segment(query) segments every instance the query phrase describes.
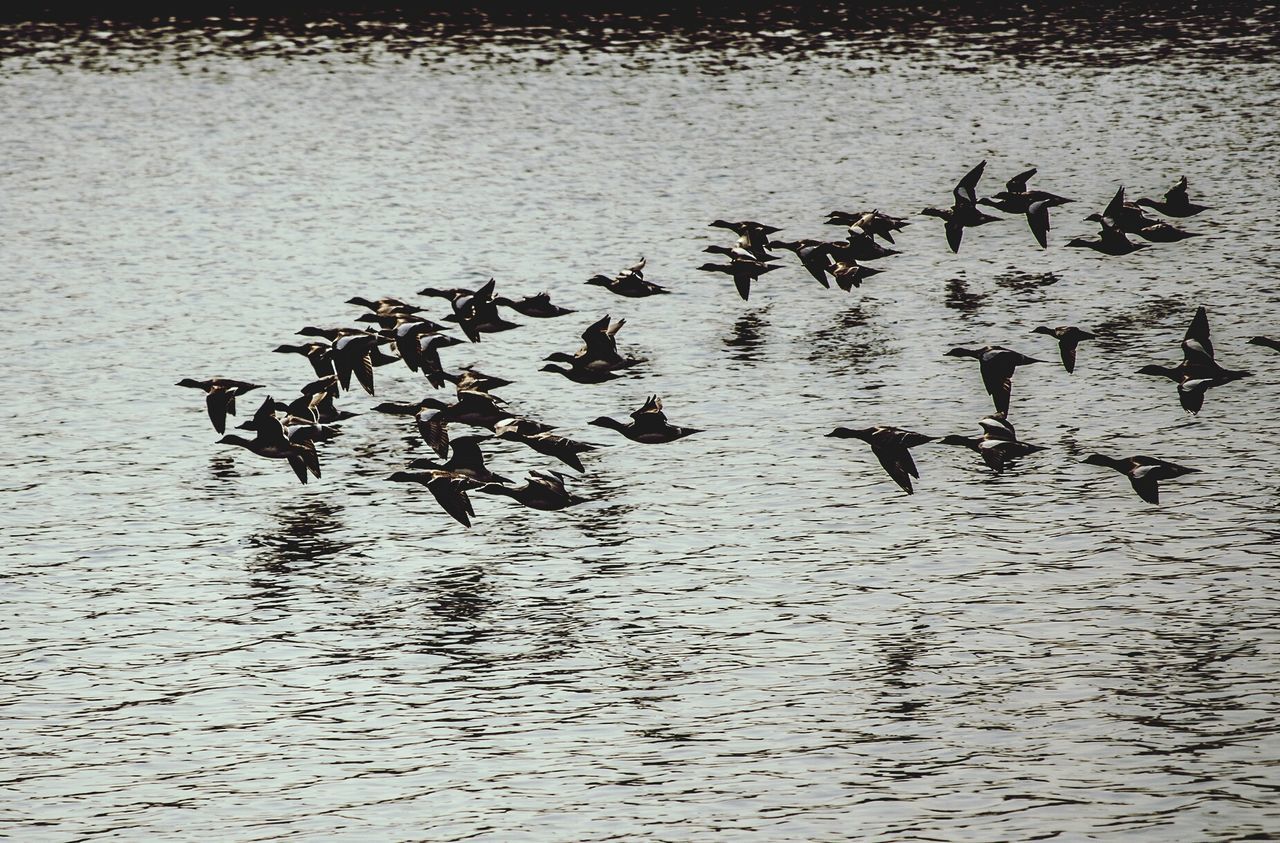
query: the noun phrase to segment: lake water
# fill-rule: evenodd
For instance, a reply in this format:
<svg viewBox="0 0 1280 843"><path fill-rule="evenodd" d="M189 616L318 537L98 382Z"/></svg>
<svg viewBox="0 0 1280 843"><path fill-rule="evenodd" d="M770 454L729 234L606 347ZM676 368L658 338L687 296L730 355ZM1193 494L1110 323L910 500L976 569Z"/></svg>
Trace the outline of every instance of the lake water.
<svg viewBox="0 0 1280 843"><path fill-rule="evenodd" d="M1182 18L1145 6L1026 18L949 17L914 9L745 15L743 20L652 16L220 19L173 23L7 23L0 27L6 453L0 456L3 735L0 831L20 840L160 836L257 839L1261 839L1280 830L1279 355L1245 340L1280 333L1277 13L1210 6ZM409 297L422 286L477 286L492 276L508 296L545 291L576 312L444 351L446 366L473 363L517 382L501 392L514 407L601 447L569 486L591 502L556 514L477 494L471 531L442 514L426 491L385 480L425 448L406 419L368 412L376 400L417 400L430 388L401 365L378 369L378 399L351 392L339 405L360 412L322 452L324 478L301 487L282 464L216 443L199 394L173 383L220 374L269 385L240 402L243 420L266 392L283 398L311 377L302 358L268 352L304 325L352 325L351 295ZM911 217L883 271L850 294L819 288L790 256L743 303L726 277L696 271L705 245L732 241L711 219L759 219L793 237L838 237L827 211L873 209ZM920 446L916 495L902 495L861 442L824 438L831 427L893 424L929 434L972 434L991 407L973 362L943 356L951 346L992 343L1051 361L1017 372L1011 416L1022 438L1049 448L996 477L964 448ZM1182 174L1211 211L1176 223L1203 236L1114 259L1063 246L1117 189L1156 198ZM969 231L957 256L922 207L949 204L954 182L985 157L984 195L1027 166L1041 169L1031 185L1079 200L1055 211L1049 249L1039 250L1021 218ZM1206 305L1220 362L1255 376L1211 391L1199 417L1186 416L1169 381L1133 374L1145 363L1172 363L1196 306ZM649 362L619 381L583 387L537 368L604 313L627 320L619 345ZM1080 463L1091 452L1155 455L1202 471L1162 485L1161 506L1143 504L1119 474ZM707 432L664 447L634 444L585 422L628 412L656 392L672 420ZM627 300L582 282L643 257L671 296ZM1067 376L1038 325L1076 324L1097 333ZM558 464L510 442L487 447L493 469L512 476Z"/></svg>

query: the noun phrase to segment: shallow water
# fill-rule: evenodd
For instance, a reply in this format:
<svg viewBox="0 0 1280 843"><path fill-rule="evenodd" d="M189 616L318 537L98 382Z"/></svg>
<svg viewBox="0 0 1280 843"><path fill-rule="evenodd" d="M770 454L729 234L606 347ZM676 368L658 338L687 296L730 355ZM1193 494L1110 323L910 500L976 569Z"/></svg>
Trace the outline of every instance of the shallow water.
<svg viewBox="0 0 1280 843"><path fill-rule="evenodd" d="M954 18L914 10L714 22L669 18L217 20L180 25L8 23L0 31L5 241L5 392L3 644L5 763L0 829L31 840L164 833L221 838L687 839L732 833L775 839L1239 839L1278 828L1277 439L1280 356L1244 340L1279 333L1275 11L1210 10L1176 20L1151 9L1029 20ZM470 532L386 476L426 450L403 419L367 412L375 401L353 392L339 404L362 412L321 452L325 478L301 487L283 466L215 443L199 394L172 384L218 374L270 385L240 402L244 419L265 391L284 397L311 377L301 358L267 353L304 325L349 324L351 295L411 297L422 286L476 286L492 276L508 296L545 290L578 312L444 351L446 365L473 363L517 382L501 392L514 406L602 446L570 486L592 502L555 514L476 494ZM1071 196L1042 252L1018 218L970 232L952 256L937 221L915 215L881 273L850 294L820 289L790 258L742 303L727 279L696 271L704 244L729 241L710 219L763 219L793 237L834 237L825 212L876 207L902 216L948 201L955 180L986 157L985 193L1028 165L1041 168L1033 186ZM997 478L966 449L922 446L916 495L901 495L862 443L823 438L832 427L890 423L932 434L973 434L990 405L972 362L942 356L953 344L1002 344L1054 362L1053 341L1029 332L1041 323L1094 329L1073 376L1052 363L1018 371L1011 414L1023 439L1050 447ZM1123 182L1133 197L1159 194L1184 173L1212 211L1178 223L1204 236L1115 259L1062 246ZM1184 415L1169 382L1132 374L1145 363L1176 361L1185 325L1206 305L1220 362L1256 375L1211 391L1199 417ZM650 361L627 378L593 387L536 370L604 313L627 318L620 345ZM1117 474L1080 463L1092 451L1156 455L1203 471L1163 485L1160 507L1144 505ZM631 409L658 392L672 420L707 432L668 446L637 446L585 422ZM673 296L625 300L581 282L643 256ZM379 399L414 400L428 391L422 378L394 365L377 370ZM504 442L487 449L498 472L557 466Z"/></svg>

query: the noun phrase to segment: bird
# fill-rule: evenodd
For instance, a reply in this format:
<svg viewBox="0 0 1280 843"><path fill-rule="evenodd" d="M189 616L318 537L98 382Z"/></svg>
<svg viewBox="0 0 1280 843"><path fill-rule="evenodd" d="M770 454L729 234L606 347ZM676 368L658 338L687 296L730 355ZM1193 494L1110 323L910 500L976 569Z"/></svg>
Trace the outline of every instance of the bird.
<svg viewBox="0 0 1280 843"><path fill-rule="evenodd" d="M1044 199L1030 203L1025 213L1029 229L1042 248L1047 248L1047 234L1051 227L1049 215L1049 210L1054 200Z"/></svg>
<svg viewBox="0 0 1280 843"><path fill-rule="evenodd" d="M707 253L717 254L729 257L734 260L743 260L765 262L778 260L779 256L771 254L763 249L750 249L737 245L730 247L712 244L705 247L703 251Z"/></svg>
<svg viewBox="0 0 1280 843"><path fill-rule="evenodd" d="M699 429L671 425L663 411L662 400L654 394L637 410L630 414L632 421L624 423L607 416L598 417L588 424L615 430L633 441L648 444L668 443L703 431Z"/></svg>
<svg viewBox="0 0 1280 843"><path fill-rule="evenodd" d="M671 290L651 282L645 281L643 277L643 269L646 264L646 259L642 256L637 263L623 270L612 278L606 275L598 274L593 276L584 283L589 285L600 286L614 293L625 297L638 298L661 294L669 294Z"/></svg>
<svg viewBox="0 0 1280 843"><path fill-rule="evenodd" d="M496 297L493 302L498 305L507 307L527 317L534 318L552 318L570 314L577 311L552 304L549 293L543 292L538 294L515 300L503 297Z"/></svg>
<svg viewBox="0 0 1280 843"><path fill-rule="evenodd" d="M779 233L782 229L754 221L743 221L733 222L717 219L709 224L709 227L718 227L727 229L739 235L738 246L746 251L761 252L767 249L769 235Z"/></svg>
<svg viewBox="0 0 1280 843"><path fill-rule="evenodd" d="M1158 224L1159 221L1146 215L1139 205L1125 201L1125 190L1123 185L1118 188L1116 193L1101 214L1093 213L1083 219L1108 226L1127 234L1137 234L1141 229Z"/></svg>
<svg viewBox="0 0 1280 843"><path fill-rule="evenodd" d="M1009 463L1029 454L1044 450L1044 446L1039 446L1019 441L1013 427L1008 421L1005 413L995 413L978 421L984 432L982 437L974 438L955 435L949 435L942 438L940 444L958 445L970 448L979 454L987 465L997 474L1002 473Z"/></svg>
<svg viewBox="0 0 1280 843"><path fill-rule="evenodd" d="M1008 413L1011 390L1011 379L1017 367L1042 362L1006 348L988 345L978 348L955 347L946 352L946 356L974 358L979 361L981 375L986 389L991 396L997 412Z"/></svg>
<svg viewBox="0 0 1280 843"><path fill-rule="evenodd" d="M499 484L486 484L477 489L479 492L509 497L526 507L544 511L555 511L586 502L586 498L569 493L565 487L566 476L558 472L531 471L526 482L520 486L514 486Z"/></svg>
<svg viewBox="0 0 1280 843"><path fill-rule="evenodd" d="M727 265L705 263L697 268L702 271L724 273L732 277L739 294L744 301L749 299L751 283L762 275L781 267L771 264L766 264L752 260L741 260L735 259Z"/></svg>
<svg viewBox="0 0 1280 843"><path fill-rule="evenodd" d="M901 230L910 223L907 219L895 217L873 210L868 212L850 213L832 210L827 216L824 224L845 226L851 229L856 229L856 233L873 236L878 236L890 243L894 243L893 232Z"/></svg>
<svg viewBox="0 0 1280 843"><path fill-rule="evenodd" d="M958 253L965 227L974 227L998 220L1000 218L988 215L979 210L976 192L977 184L981 177L986 164L984 159L963 177L953 190L954 202L950 208L942 209L932 207L923 209L921 214L944 219L948 243L953 253Z"/></svg>
<svg viewBox="0 0 1280 843"><path fill-rule="evenodd" d="M479 443L491 439L487 433L454 437L450 441L452 452L448 460L442 464L428 458L417 458L410 461L409 468L449 472L487 483L511 483L509 479L488 469Z"/></svg>
<svg viewBox="0 0 1280 843"><path fill-rule="evenodd" d="M1006 182L1006 190L997 193L991 198L977 199L977 204L993 207L1003 212L1013 214L1026 214L1033 203L1047 201L1050 207L1073 202L1074 200L1043 191L1027 189L1027 181L1038 172L1036 168L1031 168L1016 175Z"/></svg>
<svg viewBox="0 0 1280 843"><path fill-rule="evenodd" d="M814 279L818 281L825 289L830 287L827 276L832 267L829 251L831 244L819 240L805 239L796 241L769 241L769 247L791 251L796 254L801 263Z"/></svg>
<svg viewBox="0 0 1280 843"><path fill-rule="evenodd" d="M1146 240L1153 242L1176 242L1201 235L1183 230L1164 222L1156 222L1150 225L1140 228L1134 233Z"/></svg>
<svg viewBox="0 0 1280 843"><path fill-rule="evenodd" d="M879 425L861 429L837 427L825 435L836 438L855 438L870 444L874 455L891 478L908 494L914 493L910 477L919 478L918 471L908 449L933 441L933 437L890 426Z"/></svg>
<svg viewBox="0 0 1280 843"><path fill-rule="evenodd" d="M502 318L498 311L494 295L496 280L491 277L488 282L473 292L467 295L456 296L451 300L453 311L445 320L458 323L467 337L473 342L480 342L482 333L496 333L516 328L520 326Z"/></svg>
<svg viewBox="0 0 1280 843"><path fill-rule="evenodd" d="M1142 500L1152 504L1159 504L1158 482L1201 471L1198 469L1186 467L1148 456L1136 456L1120 459L1094 453L1087 457L1083 462L1087 464L1108 467L1128 477L1134 490Z"/></svg>
<svg viewBox="0 0 1280 843"><path fill-rule="evenodd" d="M871 276L883 272L883 270L860 265L852 261L837 261L832 267L831 272L839 288L847 293L854 287L860 287L862 281Z"/></svg>
<svg viewBox="0 0 1280 843"><path fill-rule="evenodd" d="M443 470L427 470L425 471L397 471L388 477L389 481L418 483L426 487L444 511L464 526L470 528L474 511L466 492L481 488L484 483L460 474Z"/></svg>
<svg viewBox="0 0 1280 843"><path fill-rule="evenodd" d="M485 392L459 389L455 403L447 404L431 397L422 398L414 412L416 425L423 440L443 459L447 454L449 442L447 424L458 423L494 430L500 421L512 416L511 411L502 406L502 400ZM530 421L530 425L538 425L542 431L550 431L553 427ZM398 409L391 412L402 412Z"/></svg>
<svg viewBox="0 0 1280 843"><path fill-rule="evenodd" d="M1182 342L1183 360L1174 367L1167 367L1156 364L1147 365L1138 370L1138 374L1165 377L1177 383L1180 404L1186 412L1196 416L1202 408L1207 389L1250 376L1250 372L1228 370L1217 363L1211 339L1206 307L1199 306Z"/></svg>
<svg viewBox="0 0 1280 843"><path fill-rule="evenodd" d="M319 480L321 471L314 445L305 437L292 439L287 436L285 429L270 409L272 401L268 398L255 417L256 435L252 441L234 434L224 435L217 444L236 445L265 458L286 460L302 484L308 483L308 471Z"/></svg>
<svg viewBox="0 0 1280 843"><path fill-rule="evenodd" d="M553 363L546 363L538 371L557 373L576 383L583 384L597 384L616 379L620 376L610 369L571 367L563 368Z"/></svg>
<svg viewBox="0 0 1280 843"><path fill-rule="evenodd" d="M869 261L900 254L897 250L887 248L881 245L870 235L851 232L846 241L829 243L827 250L831 257L838 261Z"/></svg>
<svg viewBox="0 0 1280 843"><path fill-rule="evenodd" d="M1188 185L1186 177L1182 176L1178 182L1166 193L1163 201L1158 201L1147 198L1140 198L1135 204L1141 206L1148 207L1167 217L1189 217L1210 209L1209 207L1189 202L1187 189Z"/></svg>
<svg viewBox="0 0 1280 843"><path fill-rule="evenodd" d="M374 386L372 353L380 342L391 341L377 335L358 332L358 333L339 336L333 341L331 355L338 380L344 390L350 390L350 380L353 372L360 386L371 396L375 394Z"/></svg>
<svg viewBox="0 0 1280 843"><path fill-rule="evenodd" d="M458 338L444 334L440 334L431 327L433 323L407 321L384 331L383 335L392 340L400 357L411 371L417 371L424 366L424 352L462 343ZM438 352L435 361L438 365Z"/></svg>
<svg viewBox="0 0 1280 843"><path fill-rule="evenodd" d="M206 393L206 406L209 417L216 432L220 434L225 432L225 418L227 414L235 415L235 398L260 387L262 385L220 377L215 377L201 382L191 378L184 378L175 384L176 386L200 389Z"/></svg>
<svg viewBox="0 0 1280 843"><path fill-rule="evenodd" d="M1066 243L1066 247L1088 248L1103 254L1114 256L1122 256L1147 247L1146 244L1136 244L1128 240L1124 233L1117 228L1102 222L1100 236L1098 240L1091 240L1084 238L1074 238Z"/></svg>
<svg viewBox="0 0 1280 843"><path fill-rule="evenodd" d="M586 471L580 460L579 454L595 450L597 446L573 440L548 432L529 433L518 420L512 419L509 423L505 420L498 422L494 427L496 437L503 440L519 442L544 455L553 457L580 472Z"/></svg>
<svg viewBox="0 0 1280 843"><path fill-rule="evenodd" d="M397 299L385 297L373 301L359 296L355 296L345 302L349 304L362 306L375 313L381 315L396 313L410 314L421 312L423 308L415 306Z"/></svg>
<svg viewBox="0 0 1280 843"><path fill-rule="evenodd" d="M273 349L273 353L295 353L304 356L312 366L317 378L335 374L331 357L331 347L330 343L311 342L300 345L281 345Z"/></svg>
<svg viewBox="0 0 1280 843"><path fill-rule="evenodd" d="M631 367L643 361L622 355L617 351L616 335L626 323L625 318L613 322L607 313L603 318L591 324L582 334L583 344L573 355L562 352L556 352L544 358L544 361L568 363L574 369L596 372L608 372ZM579 382L599 382L595 380L587 379ZM563 369L551 369L563 374Z"/></svg>
<svg viewBox="0 0 1280 843"><path fill-rule="evenodd" d="M1074 326L1060 326L1052 328L1045 326L1038 326L1031 332L1053 337L1058 341L1061 359L1065 370L1069 373L1074 373L1077 346L1081 341L1095 339L1095 335Z"/></svg>
<svg viewBox="0 0 1280 843"><path fill-rule="evenodd" d="M1269 348L1276 351L1280 351L1280 340L1270 338L1262 336L1256 336L1247 341L1251 344Z"/></svg>

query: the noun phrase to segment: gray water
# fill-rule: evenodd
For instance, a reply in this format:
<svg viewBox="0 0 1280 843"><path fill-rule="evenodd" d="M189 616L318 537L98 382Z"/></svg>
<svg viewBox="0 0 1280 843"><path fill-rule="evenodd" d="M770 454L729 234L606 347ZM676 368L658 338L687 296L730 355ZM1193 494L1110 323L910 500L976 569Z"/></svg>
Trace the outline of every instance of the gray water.
<svg viewBox="0 0 1280 843"><path fill-rule="evenodd" d="M1280 829L1277 449L1280 355L1244 341L1280 332L1275 12L1099 12L1069 18L946 20L920 11L712 22L653 18L209 21L187 24L6 24L0 30L3 217L3 516L0 830L16 839L140 838L331 839L1261 839ZM367 412L375 401L356 391L339 403L362 414L322 449L323 479L301 487L282 464L216 443L199 394L174 382L222 374L269 385L241 402L242 420L265 392L284 398L311 377L303 359L268 352L304 325L351 325L350 295L411 297L422 286L476 286L492 276L508 296L545 290L577 312L445 351L445 361L508 376L510 404L601 447L569 486L591 502L554 514L477 494L471 531L443 515L426 492L384 479L426 449L405 419ZM971 434L990 407L973 362L943 356L953 344L1000 344L1055 362L1039 323L1093 329L1073 376L1053 362L1018 371L1011 414L1022 438L1050 448L997 477L964 448L921 446L916 495L901 494L861 442L823 438L832 427L888 423L932 434ZM726 278L696 271L705 244L732 240L711 219L762 219L793 237L836 237L825 212L874 208L912 217L884 271L850 294L820 289L790 257L742 303ZM986 157L985 194L1028 165L1041 168L1032 185L1080 200L1056 211L1049 250L1038 250L1020 218L970 231L958 256L921 207L949 204L952 184ZM1204 236L1114 259L1063 246L1123 183L1132 196L1157 196L1183 174L1212 211L1178 223ZM1133 374L1144 363L1176 361L1185 325L1206 305L1220 362L1255 376L1211 391L1199 417L1184 414L1168 381ZM628 320L619 344L649 363L613 383L582 387L536 369L604 313ZM657 392L673 421L707 431L666 447L634 444L585 422L627 412ZM1091 452L1155 455L1202 471L1162 485L1162 505L1145 505L1117 473L1080 463ZM641 257L674 295L630 301L581 282ZM430 390L419 376L391 365L377 370L378 399L414 401ZM511 476L557 464L508 442L489 447L493 468Z"/></svg>

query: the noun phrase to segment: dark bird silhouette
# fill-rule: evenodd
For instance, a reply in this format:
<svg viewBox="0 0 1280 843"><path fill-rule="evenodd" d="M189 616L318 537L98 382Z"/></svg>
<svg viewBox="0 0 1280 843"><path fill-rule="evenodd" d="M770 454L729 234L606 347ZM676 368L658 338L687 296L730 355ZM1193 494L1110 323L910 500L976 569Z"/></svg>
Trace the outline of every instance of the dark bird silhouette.
<svg viewBox="0 0 1280 843"><path fill-rule="evenodd" d="M1193 415L1198 414L1202 406L1206 389L1252 375L1247 371L1234 371L1223 368L1216 360L1205 307L1199 306L1182 342L1183 360L1173 367L1167 367L1155 364L1148 365L1138 370L1139 374L1164 377L1177 383L1180 403L1184 410Z"/></svg>
<svg viewBox="0 0 1280 843"><path fill-rule="evenodd" d="M585 284L603 287L618 295L635 298L646 297L659 294L667 294L671 291L657 284L644 280L643 275L643 270L646 264L646 259L642 256L637 263L623 270L612 278L602 274L598 274L587 280Z"/></svg>
<svg viewBox="0 0 1280 843"><path fill-rule="evenodd" d="M546 511L554 511L585 502L588 499L569 493L565 487L566 476L558 472L531 471L526 483L520 486L512 486L497 484L485 484L476 491L509 497L528 508Z"/></svg>
<svg viewBox="0 0 1280 843"><path fill-rule="evenodd" d="M286 430L271 408L274 402L268 398L255 416L256 436L252 441L233 434L222 437L218 444L236 445L265 458L286 460L302 484L307 484L308 471L318 479L321 475L318 457L310 437L300 431L291 438L286 434Z"/></svg>
<svg viewBox="0 0 1280 843"><path fill-rule="evenodd" d="M1058 341L1061 359L1065 370L1069 373L1073 373L1076 361L1077 346L1081 341L1095 339L1094 335L1075 326L1061 326L1052 328L1045 326L1038 326L1031 332L1053 337Z"/></svg>
<svg viewBox="0 0 1280 843"><path fill-rule="evenodd" d="M732 277L736 288L743 301L749 299L751 283L767 272L780 268L776 265L767 265L757 261L747 260L733 260L729 265L706 263L697 268L702 271L723 273Z"/></svg>
<svg viewBox="0 0 1280 843"><path fill-rule="evenodd" d="M429 458L417 458L410 461L409 467L413 469L439 471L465 476L478 481L489 483L511 483L509 479L488 469L479 443L492 438L487 434L453 437L450 442L452 452L447 462L439 463Z"/></svg>
<svg viewBox="0 0 1280 843"><path fill-rule="evenodd" d="M956 435L949 435L942 438L939 443L967 447L979 454L987 465L997 474L1001 474L1009 464L1024 456L1043 450L1044 447L1019 441L1012 425L1008 421L1005 413L997 413L979 420L979 424L983 429L983 437L973 438Z"/></svg>
<svg viewBox="0 0 1280 843"><path fill-rule="evenodd" d="M920 213L943 219L948 243L953 253L958 253L962 240L964 228L979 226L1000 219L986 214L979 210L976 188L985 168L986 161L983 160L963 177L953 190L954 201L952 206L946 209L926 208Z"/></svg>
<svg viewBox="0 0 1280 843"><path fill-rule="evenodd" d="M507 307L516 311L527 317L534 318L552 318L570 314L577 311L552 304L549 293L543 292L517 300L513 300L503 297L497 297L493 300L497 305Z"/></svg>
<svg viewBox="0 0 1280 843"><path fill-rule="evenodd" d="M225 429L225 418L227 414L235 415L235 399L240 395L261 387L261 385L220 377L215 377L201 382L190 378L185 378L176 383L176 386L200 389L206 393L206 406L209 417L216 432L223 433Z"/></svg>
<svg viewBox="0 0 1280 843"><path fill-rule="evenodd" d="M444 511L464 526L470 527L474 511L466 492L481 488L484 484L474 479L448 471L434 470L425 471L397 471L387 479L391 481L417 483L426 487Z"/></svg>
<svg viewBox="0 0 1280 843"><path fill-rule="evenodd" d="M947 352L946 356L974 358L979 361L981 375L986 389L991 396L997 412L1008 413L1011 390L1011 379L1017 367L1042 362L1006 348L995 346L984 346L974 349L955 347Z"/></svg>
<svg viewBox="0 0 1280 843"><path fill-rule="evenodd" d="M640 408L630 414L632 421L624 423L610 417L600 416L588 424L615 430L633 441L649 444L668 443L703 431L697 429L670 425L663 410L662 400L655 395L649 398Z"/></svg>
<svg viewBox="0 0 1280 843"><path fill-rule="evenodd" d="M331 347L330 343L311 342L300 345L281 345L272 350L276 353L295 353L304 356L312 366L317 378L335 374L331 356Z"/></svg>
<svg viewBox="0 0 1280 843"><path fill-rule="evenodd" d="M1175 186L1165 193L1164 201L1158 201L1147 198L1141 198L1134 204L1151 208L1165 216L1174 217L1189 217L1211 208L1190 202L1188 196L1188 186L1186 177L1182 176Z"/></svg>
<svg viewBox="0 0 1280 843"><path fill-rule="evenodd" d="M824 287L830 289L826 274L833 268L829 252L831 244L821 241L809 239L795 241L769 241L770 248L781 249L792 251L812 277Z"/></svg>
<svg viewBox="0 0 1280 843"><path fill-rule="evenodd" d="M893 232L900 231L910 223L904 218L898 218L873 210L868 212L851 213L836 211L828 213L825 224L846 226L858 235L877 236L889 243L894 243Z"/></svg>
<svg viewBox="0 0 1280 843"><path fill-rule="evenodd" d="M863 429L835 428L826 436L838 438L855 438L870 444L873 452L886 472L908 494L914 494L910 477L919 478L918 471L908 449L932 441L936 438L894 427L881 425Z"/></svg>
<svg viewBox="0 0 1280 843"><path fill-rule="evenodd" d="M1276 351L1280 351L1280 340L1270 338L1262 336L1254 336L1247 343L1257 345L1271 349Z"/></svg>
<svg viewBox="0 0 1280 843"><path fill-rule="evenodd" d="M1158 482L1197 472L1199 469L1184 467L1152 457L1136 456L1120 459L1109 457L1094 453L1083 461L1087 464L1108 467L1128 477L1134 490L1145 502L1159 504Z"/></svg>
<svg viewBox="0 0 1280 843"><path fill-rule="evenodd" d="M547 432L529 433L519 420L512 418L510 422L503 420L496 424L494 429L497 438L521 443L542 454L553 457L580 472L585 471L578 454L595 450L597 446L573 440Z"/></svg>

